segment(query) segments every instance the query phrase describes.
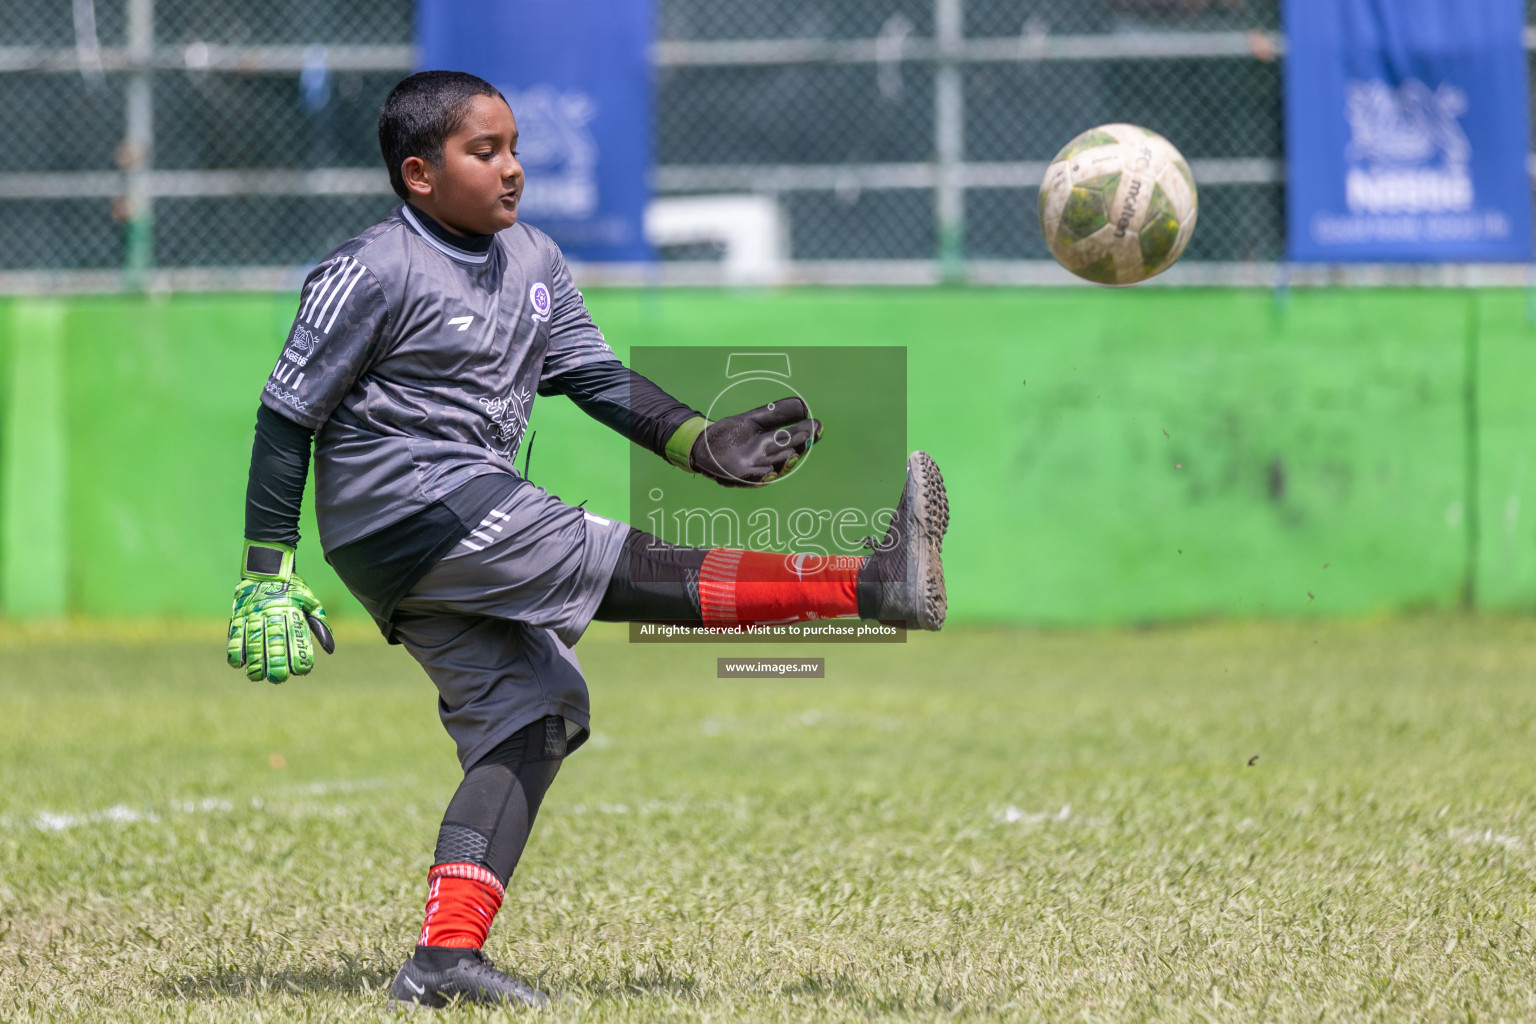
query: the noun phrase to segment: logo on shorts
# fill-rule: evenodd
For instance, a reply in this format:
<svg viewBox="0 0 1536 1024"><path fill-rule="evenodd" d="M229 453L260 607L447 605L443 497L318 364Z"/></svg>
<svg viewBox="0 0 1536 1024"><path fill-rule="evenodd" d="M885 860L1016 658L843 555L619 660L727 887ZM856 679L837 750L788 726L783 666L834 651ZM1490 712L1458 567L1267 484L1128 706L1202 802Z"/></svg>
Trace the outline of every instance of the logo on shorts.
<svg viewBox="0 0 1536 1024"><path fill-rule="evenodd" d="M551 299L549 290L546 284L541 281L532 285L529 292L529 299L534 311L533 316L535 322L547 322L550 316L551 306Z"/></svg>

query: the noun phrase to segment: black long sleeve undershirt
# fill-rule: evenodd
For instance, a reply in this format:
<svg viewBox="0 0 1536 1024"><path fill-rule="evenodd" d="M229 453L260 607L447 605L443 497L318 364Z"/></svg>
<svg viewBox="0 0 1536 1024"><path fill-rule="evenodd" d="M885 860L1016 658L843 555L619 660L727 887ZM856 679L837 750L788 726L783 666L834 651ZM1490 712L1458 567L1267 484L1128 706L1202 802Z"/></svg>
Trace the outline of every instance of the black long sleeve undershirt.
<svg viewBox="0 0 1536 1024"><path fill-rule="evenodd" d="M539 389L540 395L565 394L590 416L648 450L664 457L667 441L681 424L691 418L702 414L674 398L653 382L616 360L606 360L581 365L545 382Z"/></svg>
<svg viewBox="0 0 1536 1024"><path fill-rule="evenodd" d="M666 443L678 426L700 413L673 398L658 386L615 359L585 364L549 380L539 389L541 394L565 394L592 417L651 451L664 456ZM315 433L261 404L258 409L246 499L245 539L296 545L299 541L298 523Z"/></svg>
<svg viewBox="0 0 1536 1024"><path fill-rule="evenodd" d="M310 459L314 432L288 419L264 405L259 405L246 500L245 535L247 540L280 543L296 546L299 541L298 522Z"/></svg>

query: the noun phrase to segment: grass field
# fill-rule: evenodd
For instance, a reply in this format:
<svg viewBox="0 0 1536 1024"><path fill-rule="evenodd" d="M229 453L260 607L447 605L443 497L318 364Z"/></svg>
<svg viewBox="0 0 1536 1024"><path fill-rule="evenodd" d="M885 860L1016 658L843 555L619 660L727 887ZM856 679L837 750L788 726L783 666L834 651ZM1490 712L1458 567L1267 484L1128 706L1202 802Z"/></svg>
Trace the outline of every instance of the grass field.
<svg viewBox="0 0 1536 1024"><path fill-rule="evenodd" d="M1357 623L1223 624L1124 632L953 631L900 646L827 647L825 681L715 680L713 658L749 648L628 646L621 631L599 626L579 645L595 695L595 737L558 779L488 945L496 960L567 997L548 1020L1368 1020L1535 1019L1536 622L1437 617ZM404 652L353 630L311 679L269 688L224 668L219 623L160 636L130 628L0 632L0 1019L252 1021L378 1019L386 983L415 937L439 812L458 780L451 746L435 721L435 694Z"/></svg>

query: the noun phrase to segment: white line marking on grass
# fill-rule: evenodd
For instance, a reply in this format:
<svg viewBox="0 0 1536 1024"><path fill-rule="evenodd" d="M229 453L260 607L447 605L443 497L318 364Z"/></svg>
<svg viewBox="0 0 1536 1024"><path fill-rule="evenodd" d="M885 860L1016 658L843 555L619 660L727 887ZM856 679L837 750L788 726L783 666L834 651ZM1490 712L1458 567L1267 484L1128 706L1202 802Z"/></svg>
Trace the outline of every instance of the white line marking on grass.
<svg viewBox="0 0 1536 1024"><path fill-rule="evenodd" d="M42 831L60 832L79 827L106 823L123 824L159 821L161 816L152 809L134 808L124 804L117 804L102 810L78 813L63 813L44 810L37 811L19 820L14 818L0 819L0 828L32 827ZM414 779L371 778L359 780L331 780L281 787L276 794L316 796L381 789L393 785L411 783ZM231 812L236 807L231 800L214 797L167 801L164 813L191 815L211 815ZM345 816L353 812L351 808L332 804L323 805L309 804L288 806L274 802L269 810L303 815L326 814ZM249 806L254 810L269 809L271 794L251 796Z"/></svg>
<svg viewBox="0 0 1536 1024"><path fill-rule="evenodd" d="M1449 837L1453 840L1463 844L1486 844L1502 846L1509 849L1519 849L1522 845L1521 837L1512 835L1495 833L1491 828L1483 830L1463 828L1450 828Z"/></svg>
<svg viewBox="0 0 1536 1024"><path fill-rule="evenodd" d="M994 815L995 820L1004 824L1024 823L1029 824L1037 824L1051 821L1060 822L1068 821L1071 814L1071 804L1064 804L1059 811L1054 814L1046 812L1027 812L1013 805L1008 806Z"/></svg>
<svg viewBox="0 0 1536 1024"><path fill-rule="evenodd" d="M568 812L573 815L604 814L625 815L633 813L643 816L662 814L679 815L697 811L697 807L691 808L687 802L651 800L633 807L627 804L598 803L594 804L579 803L571 806ZM714 805L700 805L712 808Z"/></svg>
<svg viewBox="0 0 1536 1024"><path fill-rule="evenodd" d="M60 814L45 811L36 813L32 819L33 825L41 831L62 831L84 825L94 824L102 822L131 823L143 821L157 821L158 817L153 812L137 810L121 804L103 810L82 815Z"/></svg>
<svg viewBox="0 0 1536 1024"><path fill-rule="evenodd" d="M327 795L333 793L347 793L379 789L394 785L403 785L415 779L398 779L370 778L358 780L339 780L321 781L284 787L282 792L291 793L301 793L307 795Z"/></svg>
<svg viewBox="0 0 1536 1024"><path fill-rule="evenodd" d="M1029 825L1071 823L1076 825L1097 826L1109 824L1108 818L1087 816L1073 813L1071 804L1067 803L1055 812L1029 812L1011 804L993 813L993 820L999 824L1022 824Z"/></svg>
<svg viewBox="0 0 1536 1024"><path fill-rule="evenodd" d="M571 814L582 815L590 813L615 814L629 814L630 808L624 804L615 804L601 803L594 805L588 805L578 803L571 808Z"/></svg>

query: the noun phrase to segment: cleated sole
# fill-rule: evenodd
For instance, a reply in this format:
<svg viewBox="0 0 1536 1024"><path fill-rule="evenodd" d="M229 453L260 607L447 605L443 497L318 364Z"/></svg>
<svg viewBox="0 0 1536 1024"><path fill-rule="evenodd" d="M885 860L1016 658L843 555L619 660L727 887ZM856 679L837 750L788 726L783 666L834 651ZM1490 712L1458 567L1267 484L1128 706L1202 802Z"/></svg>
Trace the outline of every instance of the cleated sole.
<svg viewBox="0 0 1536 1024"><path fill-rule="evenodd" d="M949 522L949 508L942 475L935 461L924 451L915 451L909 457L907 463L911 513L916 535L909 547L908 585L919 588L914 606L918 609L918 628L935 631L942 627L947 613L947 597L941 557L943 540Z"/></svg>

